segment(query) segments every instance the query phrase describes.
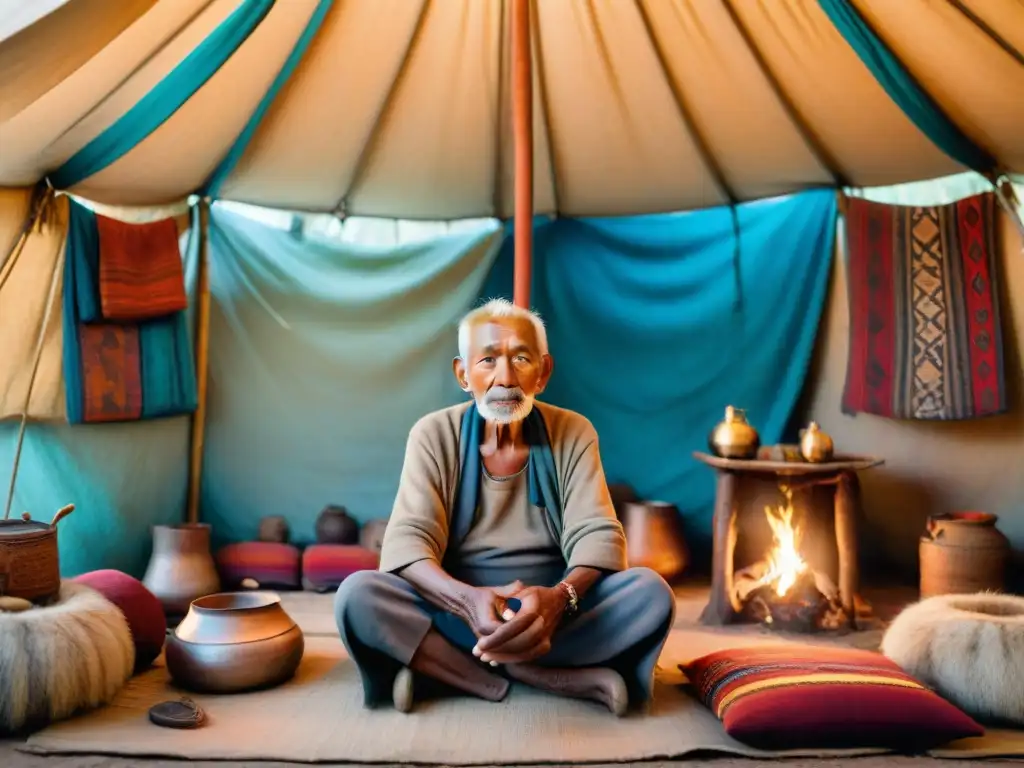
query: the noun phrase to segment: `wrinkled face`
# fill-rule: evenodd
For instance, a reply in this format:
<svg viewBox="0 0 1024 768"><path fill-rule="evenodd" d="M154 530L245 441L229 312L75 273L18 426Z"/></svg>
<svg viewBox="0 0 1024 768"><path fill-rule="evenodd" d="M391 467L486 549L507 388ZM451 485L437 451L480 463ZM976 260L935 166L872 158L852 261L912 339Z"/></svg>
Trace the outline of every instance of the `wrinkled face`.
<svg viewBox="0 0 1024 768"><path fill-rule="evenodd" d="M468 355L465 360L455 358L454 371L461 387L473 395L480 413L485 420L505 424L522 420L531 412L535 396L543 391L551 374L553 364L550 356L541 354L533 324L522 318L504 318L475 324L471 329Z"/></svg>

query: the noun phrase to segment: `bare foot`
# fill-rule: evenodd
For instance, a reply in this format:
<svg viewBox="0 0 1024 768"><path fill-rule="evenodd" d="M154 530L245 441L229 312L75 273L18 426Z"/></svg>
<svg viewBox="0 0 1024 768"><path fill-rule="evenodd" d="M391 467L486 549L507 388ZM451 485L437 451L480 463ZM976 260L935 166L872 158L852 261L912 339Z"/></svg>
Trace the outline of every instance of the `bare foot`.
<svg viewBox="0 0 1024 768"><path fill-rule="evenodd" d="M509 676L516 680L536 688L558 695L595 701L602 704L618 717L624 716L628 710L629 700L627 687L621 675L613 669L605 667L573 668L548 668L527 664L509 664L505 668Z"/></svg>
<svg viewBox="0 0 1024 768"><path fill-rule="evenodd" d="M402 667L395 678L393 686L393 702L395 709L406 714L411 711L414 699L414 673L407 667Z"/></svg>

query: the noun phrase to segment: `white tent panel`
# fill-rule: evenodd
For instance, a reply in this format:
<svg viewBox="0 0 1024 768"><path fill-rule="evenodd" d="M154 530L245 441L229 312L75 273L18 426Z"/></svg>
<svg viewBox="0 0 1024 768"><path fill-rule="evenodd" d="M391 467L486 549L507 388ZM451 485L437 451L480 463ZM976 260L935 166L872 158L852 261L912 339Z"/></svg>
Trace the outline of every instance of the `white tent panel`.
<svg viewBox="0 0 1024 768"><path fill-rule="evenodd" d="M1014 170L1024 170L1024 66L1005 51L980 28L970 23L952 2L935 2L931 0L855 0L855 4L876 31L926 90L945 108L946 112L969 138ZM1000 32L1016 30L1019 39L1024 28L1024 2L993 2L986 3Z"/></svg>
<svg viewBox="0 0 1024 768"><path fill-rule="evenodd" d="M238 0L223 0L203 14L213 0L177 0L157 4L84 65L10 119L0 122L0 184L7 186L30 185L58 166L99 131L95 124L91 134L78 133L70 145L65 138L76 129L95 120L92 115L113 103L120 87L142 83L142 90L136 85L136 98L181 60L231 9ZM73 30L68 30L61 36L54 35L46 44L58 47L72 43ZM122 100L113 118L108 111L104 119L110 123L134 103L134 99ZM148 80L138 80L148 63ZM129 189L119 202L132 202ZM0 46L0 58L4 55L7 46ZM6 84L0 92L7 95ZM68 0L75 4L83 0Z"/></svg>
<svg viewBox="0 0 1024 768"><path fill-rule="evenodd" d="M856 186L877 186L937 177L963 170L914 126L878 83L814 0L590 0L533 0L535 209L539 214L612 215L687 209L767 197L842 180ZM268 113L222 193L225 198L262 205L365 216L430 219L512 215L514 195L508 0L346 0L334 3L315 41ZM110 126L193 50L242 0L69 0L0 45L0 187L33 184ZM77 194L114 205L160 205L193 193L224 156L273 80L317 6L317 0L280 0L225 66L156 132L121 159L74 189ZM1024 75L1024 68L951 0L855 0L858 8L960 128L1013 170L1024 170ZM1016 45L1024 34L1024 4L1019 0L957 0ZM87 33L67 21L92 13Z"/></svg>
<svg viewBox="0 0 1024 768"><path fill-rule="evenodd" d="M991 0L947 0L958 4L966 13L972 15L983 24L993 30L1018 52L1024 53L1024 2L1003 2Z"/></svg>
<svg viewBox="0 0 1024 768"><path fill-rule="evenodd" d="M227 62L205 85L159 128L125 156L76 187L77 194L101 202L114 203L120 199L124 190L131 190L134 204L149 205L162 203L179 196L181 190L193 190L200 186L227 153L270 86L305 26L314 7L311 2L275 3L265 20ZM161 76L154 69L163 70L174 63L166 60L146 66L139 72L139 80L128 84L116 94L111 104L98 111L95 128L89 132L91 138L149 90ZM218 10L231 12L234 1L225 10L223 2L214 3ZM201 39L189 39L189 49L194 48ZM218 22L208 20L210 30ZM196 31L190 26L188 38Z"/></svg>
<svg viewBox="0 0 1024 768"><path fill-rule="evenodd" d="M5 0L0 10L0 123L9 119L59 84L85 64L155 4L156 0L122 0L112 3L107 0L72 0L55 9L52 0L42 3L37 0L13 0L20 6L14 9L4 7L12 1ZM28 24L37 10L41 11L50 10L34 23ZM7 36L4 31L13 28L18 32Z"/></svg>
<svg viewBox="0 0 1024 768"><path fill-rule="evenodd" d="M69 0L34 0L30 2L23 0L0 0L0 42L4 41L26 28L36 23L41 19L66 4Z"/></svg>
<svg viewBox="0 0 1024 768"><path fill-rule="evenodd" d="M920 132L889 97L814 0L788 0L784 3L765 3L758 0L730 0L756 48L761 51L767 66L812 134L832 157L839 171L855 186L887 185L915 179L941 176L963 170ZM742 161L751 162L755 153L773 153L776 142L774 135L764 135L761 142L748 142ZM779 177L796 186L803 182L782 170Z"/></svg>

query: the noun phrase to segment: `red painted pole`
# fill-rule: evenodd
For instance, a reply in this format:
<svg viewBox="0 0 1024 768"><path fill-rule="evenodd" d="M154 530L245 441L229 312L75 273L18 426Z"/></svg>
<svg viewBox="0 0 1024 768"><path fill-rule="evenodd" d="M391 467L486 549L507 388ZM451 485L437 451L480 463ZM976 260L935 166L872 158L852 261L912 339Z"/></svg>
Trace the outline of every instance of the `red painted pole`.
<svg viewBox="0 0 1024 768"><path fill-rule="evenodd" d="M514 304L526 308L530 303L532 268L533 167L532 62L530 23L530 0L513 0L511 25L512 41L512 95L515 174L514 245Z"/></svg>

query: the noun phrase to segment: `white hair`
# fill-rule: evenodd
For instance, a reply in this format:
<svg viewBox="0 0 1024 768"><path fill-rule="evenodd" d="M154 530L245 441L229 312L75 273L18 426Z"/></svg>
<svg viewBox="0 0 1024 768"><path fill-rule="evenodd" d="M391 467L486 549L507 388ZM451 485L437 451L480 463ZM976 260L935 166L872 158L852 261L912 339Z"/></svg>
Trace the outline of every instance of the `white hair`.
<svg viewBox="0 0 1024 768"><path fill-rule="evenodd" d="M477 324L497 319L514 318L524 319L531 323L534 329L540 354L548 354L548 345L545 325L539 314L531 310L518 306L505 298L496 298L488 301L481 306L471 311L463 317L458 326L458 349L460 358L466 360L469 355L470 335L472 327Z"/></svg>

